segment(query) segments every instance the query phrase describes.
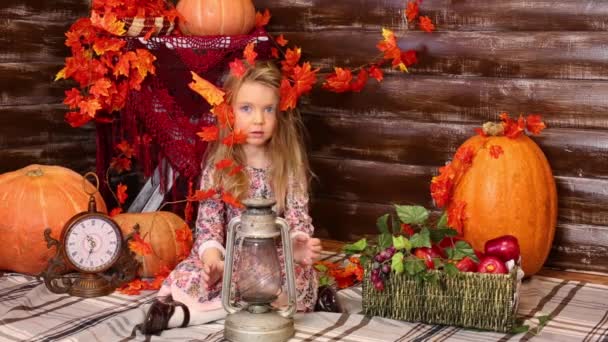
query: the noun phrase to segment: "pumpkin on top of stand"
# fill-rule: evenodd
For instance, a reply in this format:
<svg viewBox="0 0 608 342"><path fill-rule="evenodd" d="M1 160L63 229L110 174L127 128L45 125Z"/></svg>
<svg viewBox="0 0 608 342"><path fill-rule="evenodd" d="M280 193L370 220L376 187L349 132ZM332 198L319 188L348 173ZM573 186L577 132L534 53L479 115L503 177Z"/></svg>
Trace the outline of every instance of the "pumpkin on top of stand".
<svg viewBox="0 0 608 342"><path fill-rule="evenodd" d="M55 248L48 249L44 234L45 228L51 228L51 236L58 239L66 222L75 215L88 210L89 196L84 190L85 185L91 189L95 189L94 185L86 180L79 174L69 169L60 166L40 165L33 164L18 170L0 174L0 234L2 245L0 249L0 269L13 271L30 275L38 274L47 267L48 260L55 255ZM99 193L95 193L95 198L98 212L106 213L106 205Z"/></svg>
<svg viewBox="0 0 608 342"><path fill-rule="evenodd" d="M139 237L143 240L142 244L146 246L147 251L143 251L142 256L137 256L140 260L141 264L138 274L141 277L153 277L158 273L162 273L163 268L171 270L182 260L186 258L189 254L192 246L192 236L190 228L184 220L172 212L160 211L155 212L135 213L129 213L119 214L113 217L113 218L121 228L124 235L127 236L133 231L135 226L139 226Z"/></svg>
<svg viewBox="0 0 608 342"><path fill-rule="evenodd" d="M249 33L253 28L255 24L255 8L251 0L180 0L175 8L182 16L179 21L179 27L183 34L188 35L236 35Z"/></svg>
<svg viewBox="0 0 608 342"><path fill-rule="evenodd" d="M487 123L478 131L478 135L470 138L459 147L451 163L440 169L440 175L433 178L431 185L431 191L437 207L447 207L448 217L448 225L459 231L476 250L483 251L485 242L503 235L512 235L517 238L521 249L522 267L527 277L539 271L549 255L555 233L557 218L557 191L551 168L543 152L534 141L524 134L525 130L538 135L545 126L538 115L530 115L525 119L513 120L504 112L501 116L502 123Z"/></svg>

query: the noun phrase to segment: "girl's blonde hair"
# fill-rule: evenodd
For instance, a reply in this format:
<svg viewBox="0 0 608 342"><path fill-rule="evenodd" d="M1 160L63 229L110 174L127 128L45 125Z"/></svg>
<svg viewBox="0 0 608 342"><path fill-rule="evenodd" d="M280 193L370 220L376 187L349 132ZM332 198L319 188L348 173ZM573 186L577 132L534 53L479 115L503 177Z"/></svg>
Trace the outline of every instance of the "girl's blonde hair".
<svg viewBox="0 0 608 342"><path fill-rule="evenodd" d="M268 142L268 150L271 164L269 178L279 211L286 207L286 197L290 181L292 190L307 192L310 172L308 160L304 149L303 136L304 129L300 115L297 110L291 110L280 112L277 107L277 124L273 135ZM242 85L247 82L257 82L276 90L278 97L282 76L280 70L271 62L257 62L254 66L249 68L240 79L230 74L224 82L224 90L226 91L228 104L232 105ZM208 165L213 165L223 159L231 158L239 165L246 166L246 158L241 145L227 146L220 141L230 133L229 128L221 128L218 140L209 146L206 158ZM242 171L234 175L227 175L232 168L227 168L220 170L215 170L213 178L214 185L219 187L241 200L246 197L249 186L249 181L247 173Z"/></svg>

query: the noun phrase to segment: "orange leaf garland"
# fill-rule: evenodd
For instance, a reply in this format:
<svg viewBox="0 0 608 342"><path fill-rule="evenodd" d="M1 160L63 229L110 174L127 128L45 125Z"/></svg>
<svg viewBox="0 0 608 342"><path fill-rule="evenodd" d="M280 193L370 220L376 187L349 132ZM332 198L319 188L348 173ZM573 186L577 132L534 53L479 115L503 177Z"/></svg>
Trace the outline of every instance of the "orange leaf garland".
<svg viewBox="0 0 608 342"><path fill-rule="evenodd" d="M285 54L285 60L281 62L282 66L282 70L284 74L288 74L291 73L296 66L298 64L301 57L301 48L297 47L293 49L287 49L286 53Z"/></svg>
<svg viewBox="0 0 608 342"><path fill-rule="evenodd" d="M235 119L232 106L225 102L222 102L211 109L211 113L215 115L221 127L233 127Z"/></svg>
<svg viewBox="0 0 608 342"><path fill-rule="evenodd" d="M240 131L234 131L222 140L223 145L232 146L235 144L240 144L245 143L247 138L247 134Z"/></svg>
<svg viewBox="0 0 608 342"><path fill-rule="evenodd" d="M122 208L118 207L117 207L113 209L112 209L109 214L110 217L113 217L121 213L122 213Z"/></svg>
<svg viewBox="0 0 608 342"><path fill-rule="evenodd" d="M451 206L448 212L448 226L456 230L459 234L463 234L464 222L466 219L465 209L467 204L463 202L457 202L452 206Z"/></svg>
<svg viewBox="0 0 608 342"><path fill-rule="evenodd" d="M407 3L407 7L405 11L406 17L408 21L408 22L412 22L418 17L419 13L419 6L417 1L410 1Z"/></svg>
<svg viewBox="0 0 608 342"><path fill-rule="evenodd" d="M127 190L127 186L121 183L119 183L117 187L117 191L116 194L119 204L123 205L128 197L128 196L126 192Z"/></svg>
<svg viewBox="0 0 608 342"><path fill-rule="evenodd" d="M80 91L76 88L72 88L72 89L65 91L65 98L63 102L65 104L69 106L69 108L74 108L78 107L78 105L83 98Z"/></svg>
<svg viewBox="0 0 608 342"><path fill-rule="evenodd" d="M226 202L225 203L230 205L236 208L244 208L244 207L237 198L236 198L231 194L227 192L224 192L222 195L222 201Z"/></svg>
<svg viewBox="0 0 608 342"><path fill-rule="evenodd" d="M255 19L255 26L256 28L260 28L265 26L268 24L271 17L270 11L267 9L265 9L264 13L256 12Z"/></svg>
<svg viewBox="0 0 608 342"><path fill-rule="evenodd" d="M296 88L292 86L289 80L284 77L281 82L280 89L279 88L280 96L280 101L279 108L281 111L285 111L289 109L295 109L298 97L298 92Z"/></svg>
<svg viewBox="0 0 608 342"><path fill-rule="evenodd" d="M194 194L194 195L186 197L188 201L203 201L209 199L213 197L217 194L215 190L213 189L210 189L206 190L196 190Z"/></svg>
<svg viewBox="0 0 608 342"><path fill-rule="evenodd" d="M288 42L289 41L285 39L283 34L280 34L275 40L279 46L280 45L282 47L286 46Z"/></svg>
<svg viewBox="0 0 608 342"><path fill-rule="evenodd" d="M430 33L431 31L432 33L435 29L435 25L432 23L431 19L427 16L420 16L419 19L419 25L422 30Z"/></svg>
<svg viewBox="0 0 608 342"><path fill-rule="evenodd" d="M118 51L126 45L126 41L121 39L111 38L98 38L93 45L93 49L97 55L101 55L109 51Z"/></svg>
<svg viewBox="0 0 608 342"><path fill-rule="evenodd" d="M491 145L489 149L490 154L493 158L498 159L504 152L504 151L501 146L497 145Z"/></svg>
<svg viewBox="0 0 608 342"><path fill-rule="evenodd" d="M338 67L334 67L334 73L327 77L325 83L323 84L323 88L333 92L340 93L345 92L351 89L350 87L350 83L352 80L352 75L351 70L347 68L345 69Z"/></svg>
<svg viewBox="0 0 608 342"><path fill-rule="evenodd" d="M459 160L460 161L464 164L471 164L475 155L475 153L472 147L466 146L461 146L456 152L454 158Z"/></svg>
<svg viewBox="0 0 608 342"><path fill-rule="evenodd" d="M133 236L134 240L130 241L129 242L129 249L135 253L137 255L141 256L150 255L152 252L152 248L150 244L142 239L140 234L136 232Z"/></svg>
<svg viewBox="0 0 608 342"><path fill-rule="evenodd" d="M316 69L312 70L309 62L305 62L302 66L298 66L294 67L293 72L294 88L295 86L297 96L299 96L310 91L315 83L317 78L316 79L316 74L320 69Z"/></svg>
<svg viewBox="0 0 608 342"><path fill-rule="evenodd" d="M536 135L540 134L542 130L543 130L547 127L546 126L544 122L542 122L541 116L536 114L531 114L526 117L526 129L533 134Z"/></svg>
<svg viewBox="0 0 608 342"><path fill-rule="evenodd" d="M203 141L207 141L208 142L217 140L219 136L219 130L217 126L209 126L207 127L203 127L202 131L196 133Z"/></svg>
<svg viewBox="0 0 608 342"><path fill-rule="evenodd" d="M79 104L80 112L82 115L87 115L92 118L94 118L97 111L98 110L102 108L101 104L99 102L96 98L88 98L88 99L81 100Z"/></svg>
<svg viewBox="0 0 608 342"><path fill-rule="evenodd" d="M230 159L223 159L216 163L215 166L216 169L220 170L231 167L233 165L233 161Z"/></svg>
<svg viewBox="0 0 608 342"><path fill-rule="evenodd" d="M136 279L118 288L118 292L128 295L138 295L144 290L148 290L150 285L146 282L140 279Z"/></svg>
<svg viewBox="0 0 608 342"><path fill-rule="evenodd" d="M126 158L131 158L133 155L133 149L131 145L125 140L124 140L117 144L116 147Z"/></svg>
<svg viewBox="0 0 608 342"><path fill-rule="evenodd" d="M239 79L243 77L247 70L246 66L243 64L242 60L237 58L232 62L229 63L230 70L231 74L235 76Z"/></svg>
<svg viewBox="0 0 608 342"><path fill-rule="evenodd" d="M520 115L519 119L516 121L509 117L508 113L500 113L500 117L503 122L504 131L504 135L512 139L517 138L523 134L526 126L524 118Z"/></svg>
<svg viewBox="0 0 608 342"><path fill-rule="evenodd" d="M197 75L195 72L191 72L193 78L193 82L189 83L189 87L203 97L209 104L213 106L218 105L224 102L224 97L225 93L214 85L206 80Z"/></svg>
<svg viewBox="0 0 608 342"><path fill-rule="evenodd" d="M271 55L273 58L277 58L278 60L279 56L279 50L276 48L272 47L271 50Z"/></svg>
<svg viewBox="0 0 608 342"><path fill-rule="evenodd" d="M130 171L132 162L131 159L124 157L113 157L110 163L110 168L114 169L115 170L119 173L121 173L125 171Z"/></svg>
<svg viewBox="0 0 608 342"><path fill-rule="evenodd" d="M256 58L258 54L254 51L254 43L250 42L246 46L244 50L243 55L249 64L250 65L254 65L255 63Z"/></svg>
<svg viewBox="0 0 608 342"><path fill-rule="evenodd" d="M68 112L64 117L65 121L73 127L79 127L87 123L93 119L89 115L84 115L80 114L82 113L76 112Z"/></svg>
<svg viewBox="0 0 608 342"><path fill-rule="evenodd" d="M360 92L365 86L368 80L368 72L363 68L362 68L359 73L356 80L351 85L351 90L355 92Z"/></svg>
<svg viewBox="0 0 608 342"><path fill-rule="evenodd" d="M368 71L370 76L380 82L383 80L383 74L382 70L377 67L376 65L372 65L369 69Z"/></svg>
<svg viewBox="0 0 608 342"><path fill-rule="evenodd" d="M233 176L237 174L242 171L244 167L240 165L235 165L228 174L228 176Z"/></svg>
<svg viewBox="0 0 608 342"><path fill-rule="evenodd" d="M91 22L93 26L103 29L108 32L115 35L120 36L124 35L127 31L124 29L125 23L118 20L115 14L110 12L106 12L103 17L99 15L96 11L91 11Z"/></svg>

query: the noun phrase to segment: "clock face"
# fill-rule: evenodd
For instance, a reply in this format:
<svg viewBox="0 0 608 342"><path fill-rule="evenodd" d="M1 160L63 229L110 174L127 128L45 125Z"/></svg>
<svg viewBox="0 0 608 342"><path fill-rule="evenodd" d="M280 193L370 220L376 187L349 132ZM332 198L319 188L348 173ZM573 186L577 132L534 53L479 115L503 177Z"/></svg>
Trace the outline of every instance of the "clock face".
<svg viewBox="0 0 608 342"><path fill-rule="evenodd" d="M95 216L81 219L72 224L65 235L64 242L65 253L70 263L78 269L85 272L100 272L110 267L118 258L121 248L122 239L120 229L111 221L103 217Z"/></svg>

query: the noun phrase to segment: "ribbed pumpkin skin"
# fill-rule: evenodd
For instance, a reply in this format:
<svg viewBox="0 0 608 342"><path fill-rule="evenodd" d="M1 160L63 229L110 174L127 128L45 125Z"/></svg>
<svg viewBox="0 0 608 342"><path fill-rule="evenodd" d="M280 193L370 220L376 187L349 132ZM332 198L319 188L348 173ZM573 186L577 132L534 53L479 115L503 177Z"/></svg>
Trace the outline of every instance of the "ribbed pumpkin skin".
<svg viewBox="0 0 608 342"><path fill-rule="evenodd" d="M474 248L483 252L485 241L510 233L518 238L522 256L522 267L527 276L533 275L540 270L550 251L554 237L557 218L557 201L556 186L549 163L541 150L529 137L523 135L515 139L510 139L504 136L488 137L475 136L466 141L462 146L469 146L477 151L471 167L455 186L454 193L450 207L463 200L466 204L465 212L467 218L464 224L464 238L472 244ZM492 145L502 146L504 153L497 158L493 158L489 152Z"/></svg>
<svg viewBox="0 0 608 342"><path fill-rule="evenodd" d="M159 272L163 264L171 269L174 268L178 261L179 249L176 239L176 231L185 227L186 225L185 221L175 214L170 212L161 211L157 212L137 213L128 213L116 215L113 218L119 225L125 237L133 231L133 227L138 223L140 234L143 240L151 245L153 252L149 255L145 255L138 274L143 277L153 277L155 273Z"/></svg>
<svg viewBox="0 0 608 342"><path fill-rule="evenodd" d="M67 168L56 166L34 165L0 175L0 239L2 245L0 249L0 269L8 270L28 274L38 274L47 267L49 259L55 255L56 248L48 249L45 241L43 232L49 226L52 230L52 238L59 239L64 225L73 216L88 209L89 196L83 191L83 179L81 175ZM106 205L98 192L95 196L98 211L106 213Z"/></svg>
<svg viewBox="0 0 608 342"><path fill-rule="evenodd" d="M249 33L253 28L255 24L255 8L251 0L180 0L176 7L179 13L183 16L185 20L180 20L179 27L182 32L187 35L236 35Z"/></svg>

